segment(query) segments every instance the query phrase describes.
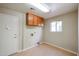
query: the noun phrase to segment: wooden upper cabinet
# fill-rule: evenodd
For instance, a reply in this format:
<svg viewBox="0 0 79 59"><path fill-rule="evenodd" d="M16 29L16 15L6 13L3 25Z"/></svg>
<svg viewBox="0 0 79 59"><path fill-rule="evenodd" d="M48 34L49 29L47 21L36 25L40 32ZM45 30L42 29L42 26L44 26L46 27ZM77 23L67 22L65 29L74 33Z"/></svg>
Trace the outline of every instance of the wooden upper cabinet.
<svg viewBox="0 0 79 59"><path fill-rule="evenodd" d="M31 13L27 13L26 18L27 22L26 20L27 24L27 25L32 26L43 26L44 24L44 19L43 18L38 16Z"/></svg>

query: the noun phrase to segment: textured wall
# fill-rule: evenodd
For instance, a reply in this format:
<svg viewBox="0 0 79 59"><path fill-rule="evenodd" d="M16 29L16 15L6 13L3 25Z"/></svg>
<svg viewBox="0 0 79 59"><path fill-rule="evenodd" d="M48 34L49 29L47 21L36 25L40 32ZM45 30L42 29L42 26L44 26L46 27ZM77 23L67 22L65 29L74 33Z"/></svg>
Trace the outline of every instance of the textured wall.
<svg viewBox="0 0 79 59"><path fill-rule="evenodd" d="M49 19L46 21L44 31L44 41L49 43L54 44L60 47L64 47L63 48L71 50L77 52L78 48L78 14L77 16L78 12L76 11L71 13L70 13L59 16ZM63 28L62 32L51 32L50 29L50 23L54 21L58 20L62 21L63 25L62 24Z"/></svg>

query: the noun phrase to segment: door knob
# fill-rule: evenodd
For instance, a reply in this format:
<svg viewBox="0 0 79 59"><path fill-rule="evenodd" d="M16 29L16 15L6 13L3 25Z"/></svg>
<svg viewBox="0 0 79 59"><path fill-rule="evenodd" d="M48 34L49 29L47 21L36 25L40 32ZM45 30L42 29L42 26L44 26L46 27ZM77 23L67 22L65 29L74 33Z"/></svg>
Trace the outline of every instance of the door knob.
<svg viewBox="0 0 79 59"><path fill-rule="evenodd" d="M15 33L14 35L16 35Z"/></svg>
<svg viewBox="0 0 79 59"><path fill-rule="evenodd" d="M16 38L15 36L14 38Z"/></svg>

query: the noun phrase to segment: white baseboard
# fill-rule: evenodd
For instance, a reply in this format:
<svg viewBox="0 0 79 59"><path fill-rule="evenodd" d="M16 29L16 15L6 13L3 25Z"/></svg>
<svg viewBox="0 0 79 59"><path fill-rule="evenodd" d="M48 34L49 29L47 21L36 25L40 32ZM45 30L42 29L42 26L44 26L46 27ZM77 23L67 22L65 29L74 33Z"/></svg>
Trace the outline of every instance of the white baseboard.
<svg viewBox="0 0 79 59"><path fill-rule="evenodd" d="M40 44L43 44L44 43L52 46L62 50L66 51L70 53L72 53L77 55L77 53L73 51L66 49L63 48L53 44L46 42L40 42ZM38 46L39 45L35 45L33 46L32 46L28 48L21 50L20 50L15 53L19 53L25 51L34 47Z"/></svg>
<svg viewBox="0 0 79 59"><path fill-rule="evenodd" d="M28 48L26 48L22 50L17 51L16 53L19 53L27 50L35 47L38 46L37 44Z"/></svg>
<svg viewBox="0 0 79 59"><path fill-rule="evenodd" d="M53 44L46 42L41 42L40 44L44 43L52 46L62 50L66 51L70 53L76 54L77 56L77 53L73 51L66 49L63 48Z"/></svg>

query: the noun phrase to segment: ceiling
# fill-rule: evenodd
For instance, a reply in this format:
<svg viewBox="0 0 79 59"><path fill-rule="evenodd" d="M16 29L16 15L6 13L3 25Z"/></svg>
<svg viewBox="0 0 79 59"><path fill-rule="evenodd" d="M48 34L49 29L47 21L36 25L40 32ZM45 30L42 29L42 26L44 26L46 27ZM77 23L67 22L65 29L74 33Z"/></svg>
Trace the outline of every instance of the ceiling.
<svg viewBox="0 0 79 59"><path fill-rule="evenodd" d="M29 3L24 4L26 3L2 3L4 4L0 4L0 7L8 8L11 9L21 12L25 13L29 11L30 10L32 10L29 8L34 8L34 13L37 15L44 17L45 19L56 16L70 12L77 10L77 6L78 8L77 3L44 3L49 7L50 11L51 12L45 13L41 11L35 7L28 4Z"/></svg>

